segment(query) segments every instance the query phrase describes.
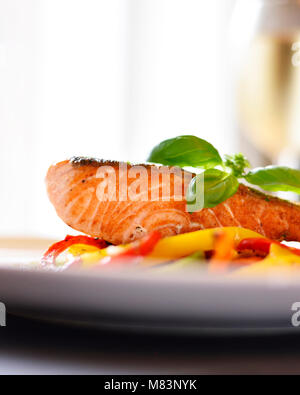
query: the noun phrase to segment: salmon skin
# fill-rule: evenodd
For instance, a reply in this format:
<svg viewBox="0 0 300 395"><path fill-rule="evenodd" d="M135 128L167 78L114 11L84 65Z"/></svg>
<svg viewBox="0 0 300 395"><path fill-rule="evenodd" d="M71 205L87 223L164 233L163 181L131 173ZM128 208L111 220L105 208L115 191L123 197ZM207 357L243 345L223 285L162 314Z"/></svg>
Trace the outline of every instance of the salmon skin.
<svg viewBox="0 0 300 395"><path fill-rule="evenodd" d="M152 172L168 172L171 168L149 165L132 165L123 163L78 157L55 164L49 168L46 179L48 195L59 217L68 225L74 229L94 237L99 237L115 245L128 243L138 239L155 230L160 231L163 237L209 228L238 226L252 230L274 240L300 241L300 206L277 198L268 196L241 184L236 194L223 203L211 209L205 209L191 214L186 211L185 193L187 186L193 175L190 173L177 168L178 172L170 177L170 199L164 199L164 181L160 175L157 184L154 188L150 182ZM127 196L134 189L136 181L132 176L142 166L144 170L143 176L145 181L149 181L147 190L142 191L138 196L132 199ZM107 194L111 193L110 199L105 201L101 193L105 190L101 171L111 171L111 176L107 182L106 187ZM174 189L177 184L180 176L180 185L182 196ZM114 180L117 192L109 191L109 186ZM125 191L120 188L121 182L125 183ZM151 195L156 189L156 199Z"/></svg>

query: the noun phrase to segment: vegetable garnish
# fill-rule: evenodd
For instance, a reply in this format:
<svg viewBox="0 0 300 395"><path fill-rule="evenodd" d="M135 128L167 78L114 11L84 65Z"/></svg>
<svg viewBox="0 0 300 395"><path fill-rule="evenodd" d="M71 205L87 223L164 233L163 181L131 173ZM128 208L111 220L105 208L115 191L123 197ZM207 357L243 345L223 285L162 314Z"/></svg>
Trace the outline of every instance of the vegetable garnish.
<svg viewBox="0 0 300 395"><path fill-rule="evenodd" d="M136 257L143 257L149 255L153 250L155 246L159 241L161 238L161 234L156 231L151 233L143 239L142 240L135 243L130 247L123 252L114 257L118 259Z"/></svg>
<svg viewBox="0 0 300 395"><path fill-rule="evenodd" d="M214 253L212 258L209 263L209 271L212 273L223 273L227 271L230 264L236 253L234 248L235 246L235 241L233 235L227 232L220 231L222 232L216 232L214 235L215 242L214 243Z"/></svg>
<svg viewBox="0 0 300 395"><path fill-rule="evenodd" d="M270 251L267 257L259 262L253 263L251 265L241 268L230 275L236 278L244 278L268 276L274 274L272 273L288 274L290 275L295 273L299 273L300 267L300 257L291 252L287 249L277 245L273 243L271 246Z"/></svg>
<svg viewBox="0 0 300 395"><path fill-rule="evenodd" d="M176 260L191 255L200 251L213 251L215 246L215 234L221 233L223 232L229 235L234 241L236 247L244 238L255 238L264 237L250 230L238 227L228 227L226 228L216 228L196 231L165 238L159 241L159 242L155 247L153 251L148 257L152 259L160 259L165 261Z"/></svg>
<svg viewBox="0 0 300 395"><path fill-rule="evenodd" d="M109 245L104 241L85 236L67 236L65 240L54 244L43 256L42 263L48 267L59 270L101 269L106 267L119 268L133 266L137 266L144 269L155 267L158 273L176 273L186 269L206 271L214 275L218 275L245 274L253 275L261 273L266 275L273 268L288 270L300 269L300 250L266 238L248 229L237 227L229 227L225 228L214 228L162 238L160 233L156 231L141 239L130 244L117 246ZM65 262L62 266L56 258L67 249L68 254Z"/></svg>
<svg viewBox="0 0 300 395"><path fill-rule="evenodd" d="M80 236L73 236L67 235L65 239L61 241L54 244L46 251L41 260L42 265L54 265L56 258L68 248L73 245L78 244L83 244L95 247L101 249L107 247L107 243L104 240L92 238L93 237L78 235Z"/></svg>
<svg viewBox="0 0 300 395"><path fill-rule="evenodd" d="M201 268L203 267L203 263L205 263L205 256L204 252L200 251L189 256L188 256L171 263L165 264L157 268L158 273L175 273L183 270L190 269L196 269Z"/></svg>
<svg viewBox="0 0 300 395"><path fill-rule="evenodd" d="M267 239L262 238L256 239L258 238L248 238L250 239L245 239L241 241L237 247L237 250L240 251L250 250L266 254L266 255L270 253L270 250L272 245L276 245L284 249L286 249L295 255L300 256L300 250L295 248L284 245L279 242Z"/></svg>
<svg viewBox="0 0 300 395"><path fill-rule="evenodd" d="M104 264L113 263L121 263L131 261L135 258L139 259L145 257L151 253L161 238L161 234L155 230L147 236L141 240L137 241L130 246L126 248L121 252L115 255L105 257L101 262L100 260L100 265Z"/></svg>
<svg viewBox="0 0 300 395"><path fill-rule="evenodd" d="M243 154L226 155L223 160L215 147L206 141L195 136L186 135L164 141L155 147L152 151L148 159L149 162L170 166L191 167L204 170L204 208L212 208L225 201L236 193L239 185L239 180L245 179L249 184L257 186L266 191L276 192L283 191L294 192L300 194L300 170L293 169L281 166L271 166L250 170L250 164ZM196 187L197 177L203 177L203 174L198 174L191 182L187 192L186 200L191 206L196 200ZM194 211L198 209L195 206Z"/></svg>

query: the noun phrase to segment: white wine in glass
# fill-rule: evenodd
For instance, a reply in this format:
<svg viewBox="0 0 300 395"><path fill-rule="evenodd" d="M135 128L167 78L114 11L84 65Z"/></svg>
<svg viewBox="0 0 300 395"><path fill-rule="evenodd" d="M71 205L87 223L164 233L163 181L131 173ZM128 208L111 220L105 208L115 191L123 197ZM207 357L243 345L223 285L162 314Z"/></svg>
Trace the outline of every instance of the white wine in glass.
<svg viewBox="0 0 300 395"><path fill-rule="evenodd" d="M247 32L241 33L239 44L234 47L238 61L236 65L236 116L239 130L247 144L256 150L261 156L261 164L285 162L290 165L299 166L300 154L300 0L240 0L234 18L234 30L237 35L237 29L243 29ZM247 5L249 13L244 12ZM240 9L241 3L244 8Z"/></svg>

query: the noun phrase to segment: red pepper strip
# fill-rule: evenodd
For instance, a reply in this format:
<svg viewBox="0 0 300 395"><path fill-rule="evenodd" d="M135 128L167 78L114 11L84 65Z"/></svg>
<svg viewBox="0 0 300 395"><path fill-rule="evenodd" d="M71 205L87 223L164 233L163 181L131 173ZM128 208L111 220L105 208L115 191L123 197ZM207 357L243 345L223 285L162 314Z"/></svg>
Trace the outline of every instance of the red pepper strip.
<svg viewBox="0 0 300 395"><path fill-rule="evenodd" d="M272 244L275 244L283 248L288 250L292 253L296 255L300 256L300 250L298 249L287 246L279 242L267 239L259 238L251 238L249 239L245 239L240 242L237 248L238 251L251 250L260 252L268 254L270 253L270 249Z"/></svg>
<svg viewBox="0 0 300 395"><path fill-rule="evenodd" d="M125 259L144 257L150 254L153 250L156 245L162 237L158 231L154 231L147 236L143 239L135 243L124 251L118 254L108 258L104 258L106 263L119 262Z"/></svg>
<svg viewBox="0 0 300 395"><path fill-rule="evenodd" d="M40 261L44 265L49 265L54 264L57 257L69 247L75 244L84 244L96 247L100 249L107 247L107 243L101 239L97 239L87 236L80 235L78 236L72 236L68 235L65 239L52 245L45 253Z"/></svg>

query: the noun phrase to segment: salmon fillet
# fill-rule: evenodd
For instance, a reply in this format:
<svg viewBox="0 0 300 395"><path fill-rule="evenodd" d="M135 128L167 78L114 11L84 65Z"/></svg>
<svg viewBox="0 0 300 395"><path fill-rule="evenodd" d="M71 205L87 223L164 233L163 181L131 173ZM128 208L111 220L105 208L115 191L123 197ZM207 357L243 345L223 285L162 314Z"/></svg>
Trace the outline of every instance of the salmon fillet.
<svg viewBox="0 0 300 395"><path fill-rule="evenodd" d="M185 191L193 174L179 169L169 177L169 189L162 175L169 172L169 168L149 165L132 165L124 163L105 161L80 157L55 164L49 168L46 179L48 195L59 217L68 225L74 229L92 236L101 238L113 244L129 243L142 237L151 231L156 230L160 231L164 237L208 228L237 226L247 228L275 240L300 241L300 206L280 199L268 196L241 184L237 193L225 202L211 209L206 209L190 214L186 211ZM140 166L144 169L139 177L149 184L146 189L137 187L135 174L140 170ZM151 174L157 174L156 183L150 180ZM104 173L110 175L105 181ZM165 199L169 191L170 199ZM105 192L109 200L103 198ZM117 187L110 189L113 183ZM140 192L134 195L134 191ZM178 191L178 182L180 187Z"/></svg>

